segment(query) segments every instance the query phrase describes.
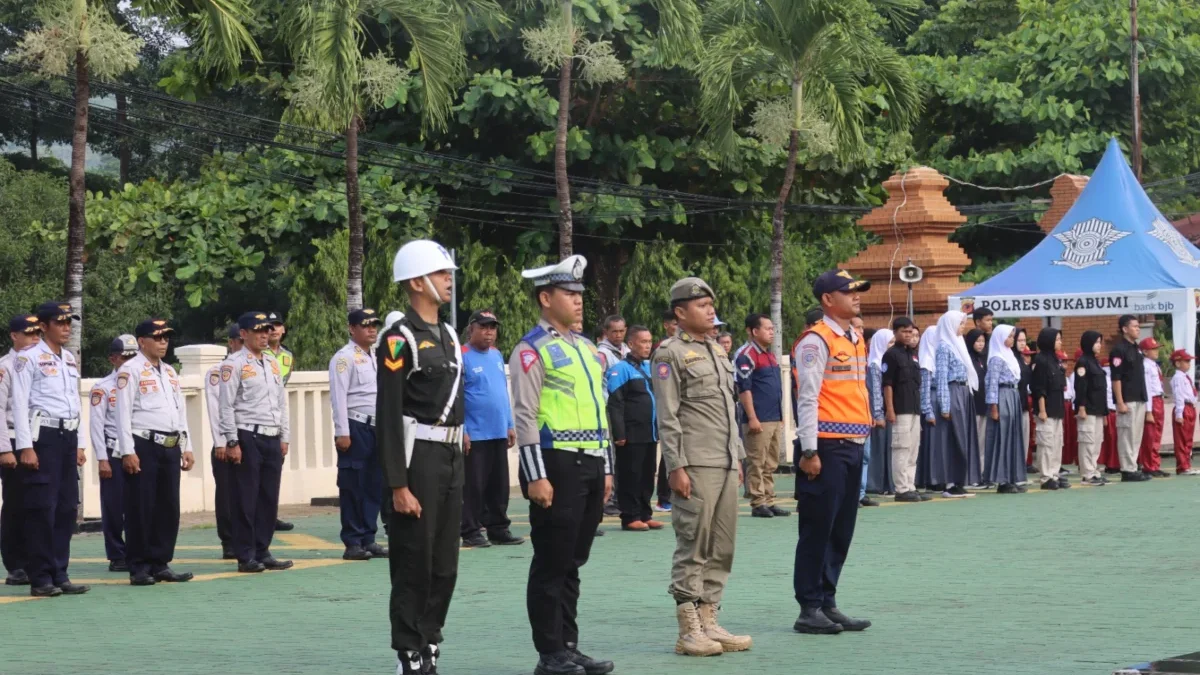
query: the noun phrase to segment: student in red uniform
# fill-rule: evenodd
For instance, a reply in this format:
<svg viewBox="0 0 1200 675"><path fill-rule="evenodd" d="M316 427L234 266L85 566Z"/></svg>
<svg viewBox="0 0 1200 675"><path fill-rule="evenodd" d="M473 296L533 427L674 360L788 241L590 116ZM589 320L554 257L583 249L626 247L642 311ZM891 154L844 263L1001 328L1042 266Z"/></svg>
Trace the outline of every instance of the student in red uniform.
<svg viewBox="0 0 1200 675"><path fill-rule="evenodd" d="M1145 421L1142 442L1139 448L1138 464L1144 473L1157 477L1168 477L1169 474L1161 470L1160 452L1165 419L1164 414L1164 392L1162 375L1158 360L1159 343L1152 337L1140 341L1139 346L1144 358L1144 376L1147 394L1149 400Z"/></svg>
<svg viewBox="0 0 1200 675"><path fill-rule="evenodd" d="M1099 460L1099 464L1104 465L1106 474L1120 472L1119 454L1117 444L1116 415L1116 406L1112 395L1111 366L1108 358L1102 358L1100 362L1105 373L1108 390L1108 417L1105 427Z"/></svg>
<svg viewBox="0 0 1200 675"><path fill-rule="evenodd" d="M1174 402L1174 418L1172 426L1177 475L1200 476L1200 470L1191 467L1191 458L1196 418L1197 392L1188 370L1193 358L1186 350L1177 350L1172 355L1171 359L1177 369L1171 383Z"/></svg>
<svg viewBox="0 0 1200 675"><path fill-rule="evenodd" d="M1064 466L1078 463L1078 452L1077 431L1074 402L1076 394L1072 375L1073 371L1073 363L1078 360L1080 354L1076 353L1074 359L1069 359L1066 351L1059 351L1057 354L1067 376L1064 398L1065 415L1063 423L1064 434L1062 458L1063 467L1059 473L1065 474L1070 472Z"/></svg>

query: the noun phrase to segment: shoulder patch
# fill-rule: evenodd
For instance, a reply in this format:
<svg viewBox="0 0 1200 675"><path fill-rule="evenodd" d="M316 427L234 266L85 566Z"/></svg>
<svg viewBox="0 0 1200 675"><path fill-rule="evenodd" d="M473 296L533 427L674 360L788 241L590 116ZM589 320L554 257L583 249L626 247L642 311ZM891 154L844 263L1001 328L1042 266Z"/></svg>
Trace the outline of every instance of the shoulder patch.
<svg viewBox="0 0 1200 675"><path fill-rule="evenodd" d="M1121 357L1117 356L1112 358L1112 367L1120 367L1123 361Z"/></svg>
<svg viewBox="0 0 1200 675"><path fill-rule="evenodd" d="M16 372L22 372L28 362L27 357L23 356L18 356L15 369Z"/></svg>
<svg viewBox="0 0 1200 675"><path fill-rule="evenodd" d="M124 389L128 384L130 377L128 373L124 372L118 374L117 381L117 389Z"/></svg>
<svg viewBox="0 0 1200 675"><path fill-rule="evenodd" d="M407 343L406 339L400 335L392 335L387 337L387 352L393 359L398 358L401 352Z"/></svg>
<svg viewBox="0 0 1200 675"><path fill-rule="evenodd" d="M671 371L669 363L665 362L659 362L656 366L656 376L661 380L668 380Z"/></svg>
<svg viewBox="0 0 1200 675"><path fill-rule="evenodd" d="M91 406L95 407L101 405L104 399L104 391L97 389L93 389L90 398Z"/></svg>
<svg viewBox="0 0 1200 675"><path fill-rule="evenodd" d="M814 368L819 354L819 349L817 345L813 344L803 344L800 349L800 357L801 365L805 368Z"/></svg>
<svg viewBox="0 0 1200 675"><path fill-rule="evenodd" d="M535 362L537 362L539 357L535 351L526 349L521 351L519 356L523 371L527 373Z"/></svg>
<svg viewBox="0 0 1200 675"><path fill-rule="evenodd" d="M210 386L217 386L220 381L220 373L217 369L209 373L208 382Z"/></svg>
<svg viewBox="0 0 1200 675"><path fill-rule="evenodd" d="M340 374L345 372L348 368L348 364L347 360L343 357L339 357L336 362L336 372Z"/></svg>
<svg viewBox="0 0 1200 675"><path fill-rule="evenodd" d="M1076 374L1080 377L1085 377L1087 372L1086 367L1082 366L1081 366L1076 369Z"/></svg>
<svg viewBox="0 0 1200 675"><path fill-rule="evenodd" d="M881 373L885 373L887 372L889 367L886 361L885 362L881 362L881 366L880 367Z"/></svg>
<svg viewBox="0 0 1200 675"><path fill-rule="evenodd" d="M232 376L234 369L233 365L223 365L221 368L220 375L221 381L226 382L230 380Z"/></svg>

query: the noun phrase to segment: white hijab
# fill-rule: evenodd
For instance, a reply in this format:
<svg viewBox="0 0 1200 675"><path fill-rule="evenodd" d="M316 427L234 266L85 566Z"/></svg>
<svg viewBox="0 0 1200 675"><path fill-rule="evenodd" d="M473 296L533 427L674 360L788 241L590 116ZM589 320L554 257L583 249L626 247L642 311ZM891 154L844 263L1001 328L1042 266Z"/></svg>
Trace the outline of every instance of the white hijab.
<svg viewBox="0 0 1200 675"><path fill-rule="evenodd" d="M918 350L919 362L920 368L933 374L936 364L936 349L937 345L936 334L936 324L926 328L920 339Z"/></svg>
<svg viewBox="0 0 1200 675"><path fill-rule="evenodd" d="M873 365L877 368L881 368L883 357L888 348L888 343L892 341L894 337L893 331L888 329L881 329L874 334L871 341L868 359L868 365Z"/></svg>
<svg viewBox="0 0 1200 675"><path fill-rule="evenodd" d="M1005 346L1005 342L1016 328L1010 325L998 325L993 331L989 344L989 358L1001 358L1015 378L1019 379L1021 375L1021 370L1015 354L1012 348Z"/></svg>
<svg viewBox="0 0 1200 675"><path fill-rule="evenodd" d="M973 365L964 340L959 333L961 326L967 316L961 311L949 311L940 318L937 325L938 346L944 344L950 347L952 354L962 364L968 375L968 386L971 391L977 391L979 387L978 375Z"/></svg>

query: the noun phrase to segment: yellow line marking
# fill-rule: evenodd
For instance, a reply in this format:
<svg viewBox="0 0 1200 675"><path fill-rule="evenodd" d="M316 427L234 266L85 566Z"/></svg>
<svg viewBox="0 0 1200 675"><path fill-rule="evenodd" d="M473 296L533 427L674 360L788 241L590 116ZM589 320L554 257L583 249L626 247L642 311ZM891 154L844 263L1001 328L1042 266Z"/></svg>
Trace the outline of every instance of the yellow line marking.
<svg viewBox="0 0 1200 675"><path fill-rule="evenodd" d="M339 543L336 544L312 535L304 534L279 534L274 537L284 543L283 548L321 550L343 550L343 545Z"/></svg>
<svg viewBox="0 0 1200 675"><path fill-rule="evenodd" d="M22 596L0 596L0 605L20 602L34 600L49 599L47 598L36 598L29 595L24 595Z"/></svg>
<svg viewBox="0 0 1200 675"><path fill-rule="evenodd" d="M285 572L341 565L349 562L339 559L312 559L294 561L294 566ZM247 574L236 572L215 572L195 575L191 582L202 582L215 580L259 576L255 574ZM94 585L128 585L130 581L126 578L122 579L111 578L107 579L77 579L75 583ZM279 573L268 571L260 574L269 575Z"/></svg>

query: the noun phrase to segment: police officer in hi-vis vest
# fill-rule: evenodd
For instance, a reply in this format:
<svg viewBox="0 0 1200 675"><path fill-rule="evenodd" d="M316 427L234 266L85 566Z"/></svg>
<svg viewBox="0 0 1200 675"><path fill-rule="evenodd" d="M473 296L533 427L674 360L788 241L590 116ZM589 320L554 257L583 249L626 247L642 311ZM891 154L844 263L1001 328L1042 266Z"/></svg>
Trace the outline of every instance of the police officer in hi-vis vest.
<svg viewBox="0 0 1200 675"><path fill-rule="evenodd" d="M842 269L822 273L813 284L814 297L818 298L825 316L804 333L796 350L799 389L795 449L799 533L794 566L794 594L803 611L793 626L800 633L833 634L846 630L860 631L870 627L870 621L853 619L841 613L835 599L837 583L853 537L856 520L865 441L871 432L872 421L866 384L867 355L865 339L851 327L851 321L860 311L859 293L870 289L870 282L855 279Z"/></svg>
<svg viewBox="0 0 1200 675"><path fill-rule="evenodd" d="M385 329L377 348L376 445L393 508L389 515L389 566L392 586L390 604L392 646L398 656L397 675L436 673L442 633L457 578L460 527L464 480L463 436L462 355L454 327L439 322L438 309L452 298L454 263L446 249L434 241L416 240L402 246L393 260L393 276L406 292L410 303L403 317Z"/></svg>
<svg viewBox="0 0 1200 675"><path fill-rule="evenodd" d="M524 278L531 279L542 318L516 345L509 361L522 490L530 502L531 538L534 550L527 587L527 610L539 659L535 675L600 675L613 671L612 661L596 661L578 651L579 631L576 619L580 587L579 568L586 563L606 500L612 491L612 454L603 389L603 371L597 347L583 336L572 332L571 326L582 319L583 272L587 263L583 256L573 255L557 264L521 272Z"/></svg>

